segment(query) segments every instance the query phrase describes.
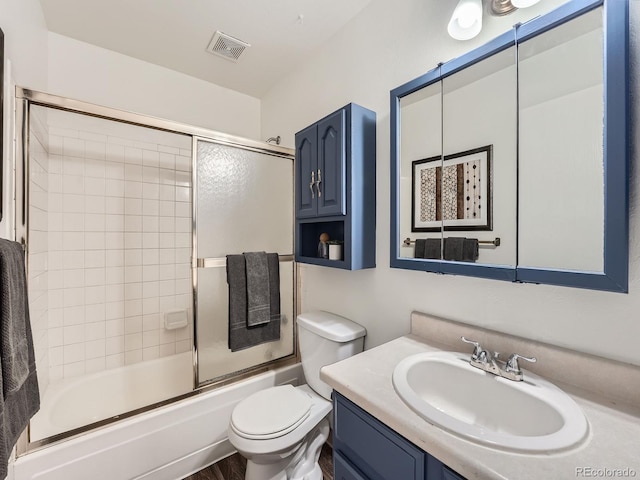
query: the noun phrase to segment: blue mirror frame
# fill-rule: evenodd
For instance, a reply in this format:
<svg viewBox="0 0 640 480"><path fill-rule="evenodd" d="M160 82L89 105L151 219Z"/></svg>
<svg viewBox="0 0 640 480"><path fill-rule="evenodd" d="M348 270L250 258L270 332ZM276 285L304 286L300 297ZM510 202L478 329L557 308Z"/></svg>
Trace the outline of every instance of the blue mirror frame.
<svg viewBox="0 0 640 480"><path fill-rule="evenodd" d="M439 66L423 75L390 91L390 161L391 231L390 246L390 267L397 268L520 282L547 284L626 293L628 289L628 237L629 101L629 69L628 0L573 0L555 10L521 25L468 53ZM400 100L404 97L435 83L494 54L530 39L603 5L604 7L603 27L604 31L604 255L603 272L575 271L553 269L504 266L400 257L399 202L400 158L399 154Z"/></svg>

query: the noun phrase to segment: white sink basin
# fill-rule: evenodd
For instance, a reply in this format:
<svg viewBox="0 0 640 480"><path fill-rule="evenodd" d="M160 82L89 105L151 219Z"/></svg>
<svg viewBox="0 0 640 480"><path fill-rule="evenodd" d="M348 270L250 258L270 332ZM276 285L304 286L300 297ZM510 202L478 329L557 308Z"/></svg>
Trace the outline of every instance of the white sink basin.
<svg viewBox="0 0 640 480"><path fill-rule="evenodd" d="M547 452L567 449L580 443L587 435L588 423L580 407L566 394L556 386L536 375L525 371L524 380L520 382L505 379L471 366L469 362L469 354L450 352L430 352L409 356L398 364L393 373L393 386L403 401L420 416L429 422L471 440L502 449L525 452Z"/></svg>

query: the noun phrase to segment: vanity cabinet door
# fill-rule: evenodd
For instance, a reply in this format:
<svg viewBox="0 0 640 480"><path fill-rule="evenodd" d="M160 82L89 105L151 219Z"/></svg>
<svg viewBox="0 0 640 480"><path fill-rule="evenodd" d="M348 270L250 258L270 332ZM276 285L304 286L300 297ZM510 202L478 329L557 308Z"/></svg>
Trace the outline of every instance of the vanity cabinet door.
<svg viewBox="0 0 640 480"><path fill-rule="evenodd" d="M315 124L307 128L296 134L295 140L296 152L296 218L302 218L315 217L317 212L316 172L318 163L317 152L317 128Z"/></svg>
<svg viewBox="0 0 640 480"><path fill-rule="evenodd" d="M334 462L334 480L369 480L365 477L341 455L339 453L335 453L333 458Z"/></svg>

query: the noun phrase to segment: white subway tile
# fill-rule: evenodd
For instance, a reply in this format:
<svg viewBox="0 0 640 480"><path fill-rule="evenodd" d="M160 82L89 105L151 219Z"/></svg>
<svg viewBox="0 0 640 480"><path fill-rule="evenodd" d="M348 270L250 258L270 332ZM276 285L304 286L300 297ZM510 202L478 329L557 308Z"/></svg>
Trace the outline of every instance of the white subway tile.
<svg viewBox="0 0 640 480"><path fill-rule="evenodd" d="M138 148L127 146L126 145L124 155L124 162L128 164L138 164L138 165L142 164L142 149Z"/></svg>
<svg viewBox="0 0 640 480"><path fill-rule="evenodd" d="M176 193L175 200L178 202L190 202L191 200L191 189L188 187L184 187L176 186L175 189L176 189Z"/></svg>
<svg viewBox="0 0 640 480"><path fill-rule="evenodd" d="M184 340L180 341L176 341L176 354L186 352L188 352L192 350L192 342L189 340Z"/></svg>
<svg viewBox="0 0 640 480"><path fill-rule="evenodd" d="M49 328L58 328L64 325L64 308L49 308L48 312ZM59 294L63 291L61 290L50 290L48 294L56 294L60 297L63 295Z"/></svg>
<svg viewBox="0 0 640 480"><path fill-rule="evenodd" d="M105 230L109 232L124 232L124 215L120 214L105 214Z"/></svg>
<svg viewBox="0 0 640 480"><path fill-rule="evenodd" d="M85 340L88 341L103 339L105 338L106 327L104 321L97 321L99 322L88 323L84 325L85 329Z"/></svg>
<svg viewBox="0 0 640 480"><path fill-rule="evenodd" d="M87 177L85 180L85 195L105 197L106 189L106 185L107 181L103 178L98 178Z"/></svg>
<svg viewBox="0 0 640 480"><path fill-rule="evenodd" d="M97 196L91 196L87 195L85 198L85 214L105 214L106 209L105 208L105 198Z"/></svg>
<svg viewBox="0 0 640 480"><path fill-rule="evenodd" d="M65 307L64 306L63 290L59 289L51 289L48 293L49 310ZM55 284L51 283L50 284L55 286L62 285L62 280ZM52 273L59 273L57 272L49 272L50 277ZM60 278L63 279L62 275Z"/></svg>
<svg viewBox="0 0 640 480"><path fill-rule="evenodd" d="M64 290L64 298L63 305L65 308L70 307L76 307L84 305L84 288L69 288Z"/></svg>
<svg viewBox="0 0 640 480"><path fill-rule="evenodd" d="M124 302L124 284L116 284L114 285L107 285L105 288L105 302Z"/></svg>
<svg viewBox="0 0 640 480"><path fill-rule="evenodd" d="M104 232L85 232L84 237L84 248L87 250L104 250L106 245L105 234Z"/></svg>
<svg viewBox="0 0 640 480"><path fill-rule="evenodd" d="M151 347L143 348L142 352L143 354L143 361L153 360L154 359L159 358L159 354L160 350L159 351L159 346L156 345Z"/></svg>
<svg viewBox="0 0 640 480"><path fill-rule="evenodd" d="M94 213L92 214L85 214L84 219L85 231L98 232L105 232L105 214L98 214Z"/></svg>
<svg viewBox="0 0 640 480"><path fill-rule="evenodd" d="M106 211L105 213L109 214L113 214L120 215L124 214L124 198L112 197L107 197L105 200Z"/></svg>
<svg viewBox="0 0 640 480"><path fill-rule="evenodd" d="M142 265L142 249L138 248L136 249L130 249L124 250L124 261L125 265L129 266L133 266Z"/></svg>
<svg viewBox="0 0 640 480"><path fill-rule="evenodd" d="M142 172L142 181L148 183L153 183L157 184L160 183L160 170L158 167L150 166L144 166Z"/></svg>
<svg viewBox="0 0 640 480"><path fill-rule="evenodd" d="M192 292L192 283L190 279L183 279L179 280L176 280L176 294L179 295L188 294Z"/></svg>
<svg viewBox="0 0 640 480"><path fill-rule="evenodd" d="M160 262L160 257L159 253L160 253L159 249L155 248L144 248L142 254L143 252L143 265L158 265Z"/></svg>
<svg viewBox="0 0 640 480"><path fill-rule="evenodd" d="M167 296L161 296L159 299L159 312L163 314L168 311L173 309L176 307L175 302L175 298L172 294Z"/></svg>
<svg viewBox="0 0 640 480"><path fill-rule="evenodd" d="M114 246L112 242L108 241L107 244L109 248L105 253L106 265L107 267L122 266L124 265L124 256L125 250L121 249L113 249ZM122 242L121 247L125 244Z"/></svg>
<svg viewBox="0 0 640 480"><path fill-rule="evenodd" d="M158 297L160 295L159 290L159 282L145 282L142 286L142 298Z"/></svg>
<svg viewBox="0 0 640 480"><path fill-rule="evenodd" d="M63 194L55 193L48 193L48 202L49 212L64 212L64 199Z"/></svg>
<svg viewBox="0 0 640 480"><path fill-rule="evenodd" d="M105 288L102 284L97 286L89 286L84 288L85 294L85 304L88 305L103 304L106 298L105 295Z"/></svg>
<svg viewBox="0 0 640 480"><path fill-rule="evenodd" d="M188 316L191 317L191 309L193 305L193 301L192 294L190 293L188 294L179 294L175 296L175 304L176 308L183 308L188 310Z"/></svg>
<svg viewBox="0 0 640 480"><path fill-rule="evenodd" d="M124 232L142 232L142 217L138 215L125 215L124 222Z"/></svg>
<svg viewBox="0 0 640 480"><path fill-rule="evenodd" d="M173 233L160 233L159 236L159 247L162 249L171 249L175 248L175 234Z"/></svg>
<svg viewBox="0 0 640 480"><path fill-rule="evenodd" d="M142 350L141 349L137 350L129 351L125 352L125 365L129 365L142 362L143 361Z"/></svg>
<svg viewBox="0 0 640 480"><path fill-rule="evenodd" d="M175 158L176 170L181 171L188 171L190 172L192 168L192 160L190 156L177 155Z"/></svg>
<svg viewBox="0 0 640 480"><path fill-rule="evenodd" d="M159 201L154 199L143 199L143 215L148 216L159 216Z"/></svg>
<svg viewBox="0 0 640 480"><path fill-rule="evenodd" d="M85 342L84 327L83 323L78 325L74 325L68 326L63 327L64 333L63 331L64 346ZM77 361L82 359L82 358L75 360L69 360L72 361ZM69 363L68 361L64 363Z"/></svg>
<svg viewBox="0 0 640 480"><path fill-rule="evenodd" d="M175 176L175 182L176 186L185 187L191 187L191 174L190 172L180 171L176 171Z"/></svg>
<svg viewBox="0 0 640 480"><path fill-rule="evenodd" d="M124 167L125 177L124 177L126 181L137 182L143 182L143 169L141 164L126 164Z"/></svg>
<svg viewBox="0 0 640 480"><path fill-rule="evenodd" d="M101 357L104 358L106 349L105 348L106 344L105 339L101 339L97 340L89 341L85 343L85 359L93 359Z"/></svg>
<svg viewBox="0 0 640 480"><path fill-rule="evenodd" d="M91 159L106 160L106 144L103 142L89 141L85 141L85 154L86 158Z"/></svg>
<svg viewBox="0 0 640 480"><path fill-rule="evenodd" d="M94 268L105 267L105 251L101 251L84 251L84 263L87 268Z"/></svg>
<svg viewBox="0 0 640 480"><path fill-rule="evenodd" d="M67 251L76 251L84 249L84 241L85 239L84 234L81 230L80 232L63 232L63 249Z"/></svg>
<svg viewBox="0 0 640 480"><path fill-rule="evenodd" d="M192 279L192 269L190 264L180 264L175 266L175 273L174 275L176 279L188 279L191 283Z"/></svg>
<svg viewBox="0 0 640 480"><path fill-rule="evenodd" d="M51 242L51 234L55 232L62 232L63 228L63 222L64 214L60 212L48 212L48 224L47 226L50 234L49 238L49 242Z"/></svg>
<svg viewBox="0 0 640 480"><path fill-rule="evenodd" d="M67 270L63 270L64 278L63 284L64 288L73 288L84 287L84 269L71 269Z"/></svg>
<svg viewBox="0 0 640 480"><path fill-rule="evenodd" d="M172 204L175 200L176 187L173 185L159 185L159 199L162 201L170 201Z"/></svg>
<svg viewBox="0 0 640 480"><path fill-rule="evenodd" d="M159 203L159 215L162 217L174 217L176 210L176 204L173 200L167 201L161 200Z"/></svg>
<svg viewBox="0 0 640 480"><path fill-rule="evenodd" d="M175 244L176 248L190 248L192 244L193 239L192 238L192 234L190 233L176 233L175 236Z"/></svg>
<svg viewBox="0 0 640 480"><path fill-rule="evenodd" d="M119 301L117 302L108 302L105 304L106 310L106 319L109 320L124 318L124 301Z"/></svg>
<svg viewBox="0 0 640 480"><path fill-rule="evenodd" d="M159 331L159 341L161 345L166 344L171 344L173 347L175 353L175 340L176 342L175 334L175 330L167 330L163 328L162 327Z"/></svg>
<svg viewBox="0 0 640 480"><path fill-rule="evenodd" d="M64 311L63 324L66 326L82 324L84 323L84 306L82 305L66 307L65 306Z"/></svg>
<svg viewBox="0 0 640 480"><path fill-rule="evenodd" d="M139 333L125 334L125 352L140 349L142 348L142 332Z"/></svg>
<svg viewBox="0 0 640 480"><path fill-rule="evenodd" d="M175 167L175 154L164 152L159 152L159 166L161 169L174 171Z"/></svg>
<svg viewBox="0 0 640 480"><path fill-rule="evenodd" d="M123 352L118 354L112 355L108 355L106 358L106 368L109 369L124 366L124 356Z"/></svg>
<svg viewBox="0 0 640 480"><path fill-rule="evenodd" d="M182 147L180 148L180 152L179 154L186 157L191 158L192 154L191 146L189 145L190 146Z"/></svg>
<svg viewBox="0 0 640 480"><path fill-rule="evenodd" d="M159 233L143 233L143 237L142 239L143 245L145 249L155 249L159 248Z"/></svg>
<svg viewBox="0 0 640 480"><path fill-rule="evenodd" d="M143 331L142 326L142 316L137 316L124 319L124 331L125 335L127 335L141 332Z"/></svg>
<svg viewBox="0 0 640 480"><path fill-rule="evenodd" d="M116 144L112 143L106 143L106 159L111 162L124 162L125 149L123 145Z"/></svg>
<svg viewBox="0 0 640 480"><path fill-rule="evenodd" d="M64 251L60 256L59 252L57 255L63 260L64 265L64 269L83 269L85 265L84 260L84 253L81 249L80 251Z"/></svg>
<svg viewBox="0 0 640 480"><path fill-rule="evenodd" d="M134 300L125 300L124 305L124 314L125 318L127 318L135 316L139 316L143 315L142 300L140 299L136 299ZM126 296L126 286L125 288L125 298Z"/></svg>
<svg viewBox="0 0 640 480"><path fill-rule="evenodd" d="M63 368L64 374L64 378L72 378L81 376L85 374L85 364L84 360L79 362L72 363L68 364L66 362Z"/></svg>
<svg viewBox="0 0 640 480"><path fill-rule="evenodd" d="M102 357L90 359L86 360L85 364L86 372L87 374L92 373L103 371L106 369L106 359L103 355Z"/></svg>
<svg viewBox="0 0 640 480"><path fill-rule="evenodd" d="M147 315L161 312L160 311L159 297L152 297L150 298L144 298L142 301L143 315Z"/></svg>
<svg viewBox="0 0 640 480"><path fill-rule="evenodd" d="M63 154L67 156L84 157L84 141L76 138L71 138L68 136L63 137Z"/></svg>
<svg viewBox="0 0 640 480"><path fill-rule="evenodd" d="M142 248L142 233L134 233L128 232L124 234L124 243L125 249L138 249Z"/></svg>
<svg viewBox="0 0 640 480"><path fill-rule="evenodd" d="M192 210L192 206L191 202L176 202L175 207L175 217L187 217L191 223Z"/></svg>
<svg viewBox="0 0 640 480"><path fill-rule="evenodd" d="M185 264L190 262L191 260L191 248L176 248L175 251L175 263L178 264Z"/></svg>
<svg viewBox="0 0 640 480"><path fill-rule="evenodd" d="M98 322L104 323L106 316L106 308L104 303L99 303L101 304L87 305L85 307L85 324L91 323Z"/></svg>
<svg viewBox="0 0 640 480"><path fill-rule="evenodd" d="M124 335L124 319L120 318L120 319L107 320L105 323L105 334L106 338L115 337Z"/></svg>
<svg viewBox="0 0 640 480"><path fill-rule="evenodd" d="M160 316L157 312L153 314L148 314L143 316L143 331L158 330L164 326L161 325Z"/></svg>
<svg viewBox="0 0 640 480"><path fill-rule="evenodd" d="M63 232L81 232L85 230L84 219L84 214L80 213L63 213Z"/></svg>
<svg viewBox="0 0 640 480"><path fill-rule="evenodd" d="M99 133L95 133L90 131L79 130L78 133L77 138L87 141L94 142L107 143L107 136L103 134Z"/></svg>
<svg viewBox="0 0 640 480"><path fill-rule="evenodd" d="M59 327L50 327L48 330L48 342L50 347L56 347L64 345L63 328Z"/></svg>
<svg viewBox="0 0 640 480"><path fill-rule="evenodd" d="M125 286L125 290L130 289L130 284L142 282L142 265L130 265L125 266L124 276Z"/></svg>
<svg viewBox="0 0 640 480"><path fill-rule="evenodd" d="M53 367L54 366L60 366L64 364L64 350L63 346L56 346L49 349L49 366Z"/></svg>
<svg viewBox="0 0 640 480"><path fill-rule="evenodd" d="M143 348L153 347L159 345L159 329L154 329L156 330L143 331Z"/></svg>
<svg viewBox="0 0 640 480"><path fill-rule="evenodd" d="M145 150L143 152L143 165L147 166L158 167L159 165L159 151Z"/></svg>
<svg viewBox="0 0 640 480"><path fill-rule="evenodd" d="M120 180L112 179L108 178L105 182L105 193L107 197L124 197L125 188L124 181ZM106 213L109 213L108 209Z"/></svg>
<svg viewBox="0 0 640 480"><path fill-rule="evenodd" d="M142 199L136 198L124 198L124 213L127 215L142 215L143 211L143 203Z"/></svg>
<svg viewBox="0 0 640 480"><path fill-rule="evenodd" d="M160 186L156 183L143 183L142 186L143 191L142 192L142 197L145 199L156 200L160 200Z"/></svg>
<svg viewBox="0 0 640 480"><path fill-rule="evenodd" d="M121 284L125 283L124 282L124 267L105 267L105 285Z"/></svg>
<svg viewBox="0 0 640 480"><path fill-rule="evenodd" d="M175 343L171 343L169 344L163 344L159 345L159 355L160 357L164 357L169 356L175 354Z"/></svg>
<svg viewBox="0 0 640 480"><path fill-rule="evenodd" d="M49 143L50 165L51 169L51 156L60 157L63 153L63 137L59 135L54 135L49 129Z"/></svg>
<svg viewBox="0 0 640 480"><path fill-rule="evenodd" d="M110 355L119 354L124 352L124 335L118 335L120 336L109 337L105 339L105 352L107 356Z"/></svg>
<svg viewBox="0 0 640 480"><path fill-rule="evenodd" d="M154 282L159 280L159 265L148 265L143 267L142 277L142 281L147 282Z"/></svg>
<svg viewBox="0 0 640 480"><path fill-rule="evenodd" d="M105 178L108 179L124 180L125 176L125 165L122 163L118 163L111 161L105 163Z"/></svg>
<svg viewBox="0 0 640 480"><path fill-rule="evenodd" d="M163 265L172 264L176 263L175 258L176 260L175 250L173 249L162 249L162 254L160 257L160 264Z"/></svg>
<svg viewBox="0 0 640 480"><path fill-rule="evenodd" d="M49 193L63 193L63 175L59 174L49 174Z"/></svg>
<svg viewBox="0 0 640 480"><path fill-rule="evenodd" d="M125 298L125 302L133 300L140 299L143 297L142 294L143 289L142 287L142 283L126 283L125 286L125 292L124 290ZM140 276L142 271L142 270L139 266L140 272ZM125 305L125 315L126 313L126 302Z"/></svg>
<svg viewBox="0 0 640 480"><path fill-rule="evenodd" d="M65 365L76 362L83 361L85 358L84 343L74 343L76 344L64 345L64 361Z"/></svg>
<svg viewBox="0 0 640 480"><path fill-rule="evenodd" d="M157 233L159 230L159 218L156 216L143 216L143 232L150 233Z"/></svg>
<svg viewBox="0 0 640 480"><path fill-rule="evenodd" d="M105 234L105 245L107 249L118 251L123 251L124 247L124 232L111 232L107 231Z"/></svg>
<svg viewBox="0 0 640 480"><path fill-rule="evenodd" d="M52 383L62 380L64 377L64 369L62 365L58 366L53 366L49 368L49 382Z"/></svg>
<svg viewBox="0 0 640 480"><path fill-rule="evenodd" d="M176 342L178 342L184 340L189 340L191 337L191 324L189 324L189 325L176 330Z"/></svg>
<svg viewBox="0 0 640 480"><path fill-rule="evenodd" d="M106 163L102 158L102 160L87 158L85 161L85 171L84 173L85 177L105 178L106 174ZM103 153L103 157L104 159L104 151Z"/></svg>
<svg viewBox="0 0 640 480"><path fill-rule="evenodd" d="M180 153L180 149L178 147L165 145L158 145L158 151L172 154L176 155Z"/></svg>
<svg viewBox="0 0 640 480"><path fill-rule="evenodd" d="M162 297L166 296L175 295L176 291L175 290L175 281L174 279L170 279L168 280L164 280L159 282L159 296L163 296Z"/></svg>
<svg viewBox="0 0 640 480"><path fill-rule="evenodd" d="M143 182L125 181L124 184L124 196L128 198L142 198L143 194Z"/></svg>
<svg viewBox="0 0 640 480"><path fill-rule="evenodd" d="M62 208L63 213L84 213L84 195L66 194L62 194L62 201L63 203ZM53 194L49 196L51 200L51 197L56 194Z"/></svg>
<svg viewBox="0 0 640 480"><path fill-rule="evenodd" d="M69 175L65 174L63 177L63 194L78 195L84 194L84 177L80 175Z"/></svg>

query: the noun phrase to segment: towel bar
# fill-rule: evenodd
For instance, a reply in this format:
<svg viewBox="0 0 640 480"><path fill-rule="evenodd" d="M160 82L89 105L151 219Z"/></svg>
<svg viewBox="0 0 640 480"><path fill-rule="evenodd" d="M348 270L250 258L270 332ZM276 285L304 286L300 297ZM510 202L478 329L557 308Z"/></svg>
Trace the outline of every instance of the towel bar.
<svg viewBox="0 0 640 480"><path fill-rule="evenodd" d="M477 242L481 245L492 245L496 247L500 246L501 242L501 241L500 237L497 237L493 240L480 240ZM410 246L410 245L415 243L415 240L411 240L410 238L406 238L403 242L403 246Z"/></svg>
<svg viewBox="0 0 640 480"><path fill-rule="evenodd" d="M195 267L198 268L217 268L226 266L226 257L218 257L216 258L198 258ZM281 262L294 261L293 253L288 255L278 255Z"/></svg>

